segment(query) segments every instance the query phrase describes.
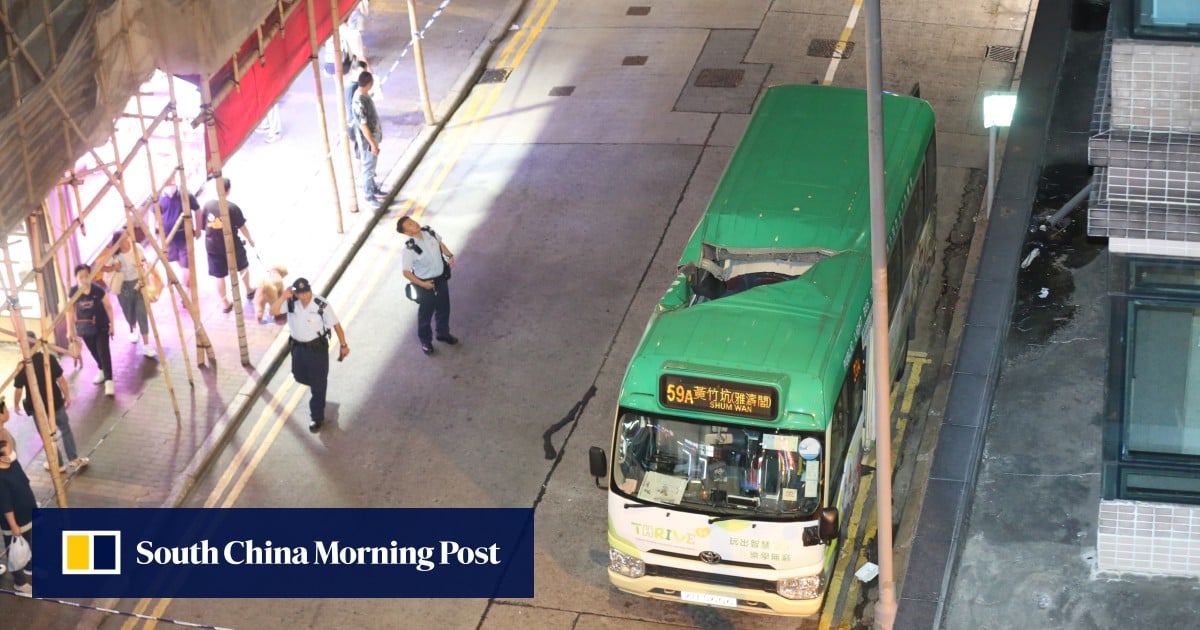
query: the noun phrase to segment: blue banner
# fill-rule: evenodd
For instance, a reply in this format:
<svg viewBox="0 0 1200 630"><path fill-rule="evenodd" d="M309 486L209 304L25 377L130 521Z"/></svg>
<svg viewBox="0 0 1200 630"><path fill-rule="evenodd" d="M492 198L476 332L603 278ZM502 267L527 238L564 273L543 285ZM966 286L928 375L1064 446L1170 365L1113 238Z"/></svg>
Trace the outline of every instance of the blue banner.
<svg viewBox="0 0 1200 630"><path fill-rule="evenodd" d="M36 509L34 517L32 566L34 597L313 598L533 598L533 509L80 509Z"/></svg>

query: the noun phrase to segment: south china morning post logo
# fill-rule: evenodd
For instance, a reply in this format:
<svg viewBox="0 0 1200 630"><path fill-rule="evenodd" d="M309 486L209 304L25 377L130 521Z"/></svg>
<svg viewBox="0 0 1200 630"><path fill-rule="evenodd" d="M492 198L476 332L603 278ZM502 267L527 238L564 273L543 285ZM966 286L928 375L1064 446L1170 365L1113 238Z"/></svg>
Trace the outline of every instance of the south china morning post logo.
<svg viewBox="0 0 1200 630"><path fill-rule="evenodd" d="M33 558L46 566L35 581L36 597L329 598L526 598L533 596L533 517L528 508L340 508L274 508L84 509L39 509L33 520L42 535L34 539Z"/></svg>
<svg viewBox="0 0 1200 630"><path fill-rule="evenodd" d="M119 575L121 571L121 531L94 531L64 530L61 537L62 551L62 565L61 570L63 575Z"/></svg>

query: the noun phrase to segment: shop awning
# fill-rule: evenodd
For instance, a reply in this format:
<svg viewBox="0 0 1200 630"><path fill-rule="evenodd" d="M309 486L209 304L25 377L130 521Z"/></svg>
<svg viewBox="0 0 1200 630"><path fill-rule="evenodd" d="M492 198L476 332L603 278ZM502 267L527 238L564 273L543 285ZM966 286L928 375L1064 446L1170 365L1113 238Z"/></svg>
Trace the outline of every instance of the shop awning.
<svg viewBox="0 0 1200 630"><path fill-rule="evenodd" d="M216 105L215 117L219 153L223 161L236 151L275 102L310 61L312 55L308 13L310 6L315 23L318 46L331 36L333 24L330 0L301 0L293 5L285 5L282 17L283 29L268 39L281 21L279 12L275 11L263 21L261 53L259 33L252 34L241 47L237 56L237 65L230 61L211 77L209 82ZM337 0L339 16L344 19L359 0Z"/></svg>

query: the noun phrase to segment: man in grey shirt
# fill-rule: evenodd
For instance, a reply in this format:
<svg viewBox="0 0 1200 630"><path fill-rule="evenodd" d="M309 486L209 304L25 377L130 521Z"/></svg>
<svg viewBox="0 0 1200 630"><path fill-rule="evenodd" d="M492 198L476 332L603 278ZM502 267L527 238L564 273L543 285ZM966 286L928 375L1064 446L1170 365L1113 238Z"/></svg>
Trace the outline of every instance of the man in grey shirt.
<svg viewBox="0 0 1200 630"><path fill-rule="evenodd" d="M358 125L359 137L359 148L362 167L362 192L364 200L374 207L378 207L379 201L384 195L374 180L382 133L380 120L374 103L369 93L373 85L373 75L367 71L362 71L358 78L358 91L354 96L352 106L354 118Z"/></svg>

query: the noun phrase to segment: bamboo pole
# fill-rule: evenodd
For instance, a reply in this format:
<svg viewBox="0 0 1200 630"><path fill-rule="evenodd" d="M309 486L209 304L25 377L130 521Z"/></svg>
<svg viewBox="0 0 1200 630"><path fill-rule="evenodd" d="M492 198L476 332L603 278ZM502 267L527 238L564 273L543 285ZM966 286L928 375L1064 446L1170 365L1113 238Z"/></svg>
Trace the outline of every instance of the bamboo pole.
<svg viewBox="0 0 1200 630"><path fill-rule="evenodd" d="M245 366L251 366L248 348L239 282L239 272L237 268L234 244L233 228L230 221L225 188L225 179L222 173L222 161L219 151L215 122L215 112L211 105L211 91L207 80L201 80L202 101L201 108L207 112L205 120L209 141L209 151L208 170L213 173L223 228L224 240L234 308L241 362Z"/></svg>
<svg viewBox="0 0 1200 630"><path fill-rule="evenodd" d="M14 113L17 117L18 134L23 158L22 163L28 204L35 204L38 196L34 189L31 164L28 151L27 132L24 114L21 107L23 101L20 78L15 62L9 65L15 103ZM15 55L14 44L17 40L17 35L8 20L8 13L7 2L0 2L0 16L3 20L5 31L9 36L5 38L8 59L13 59Z"/></svg>
<svg viewBox="0 0 1200 630"><path fill-rule="evenodd" d="M425 121L426 125L433 125L435 122L429 97L424 65L420 33L418 29L415 0L407 0L410 28L413 45L414 59L417 74L419 94L422 104Z"/></svg>
<svg viewBox="0 0 1200 630"><path fill-rule="evenodd" d="M332 42L334 47L335 69L335 78L338 94L337 104L340 129L340 143L343 147L345 160L350 181L350 190L354 191L357 187L355 181L354 164L350 146L351 142L349 134L349 117L346 107L345 97L346 89L343 69L340 61L342 55L339 31L342 21L338 13L338 0L330 0L333 29ZM357 194L350 194L350 213L356 213L360 210ZM317 55L314 48L314 57Z"/></svg>
<svg viewBox="0 0 1200 630"><path fill-rule="evenodd" d="M307 0L309 36L311 55L311 66L313 73L317 99L317 111L325 155L326 166L333 192L334 204L336 212L336 229L338 234L344 233L343 216L336 175L334 170L331 146L329 140L323 97L323 88L320 73L318 47L316 40L316 27L314 11L314 0ZM337 100L344 110L343 96L339 95ZM335 66L340 66L340 56L335 58ZM335 32L334 41L338 39Z"/></svg>
<svg viewBox="0 0 1200 630"><path fill-rule="evenodd" d="M53 401L53 396L43 396L39 382L36 378L29 378L33 373L33 366L30 362L26 371L26 380L30 396L34 409L35 422L45 424L49 431L50 443L43 442L52 478L56 475L61 476L60 468L63 464L58 458L57 442L58 434L56 417L57 411L53 403L45 405L46 400ZM35 268L41 268L41 245L34 219L36 214L26 218L26 230ZM38 296L42 303L37 316L42 329L40 337L48 340L46 320L44 273L38 273L37 278ZM43 352L43 381L53 391L53 381L48 350ZM32 355L32 348L30 354L22 354L28 360ZM22 402L14 399L13 404L18 405ZM50 451L54 451L52 458Z"/></svg>
<svg viewBox="0 0 1200 630"><path fill-rule="evenodd" d="M151 189L156 191L152 196L152 208L155 214L154 221L162 238L162 249L167 249L168 239L173 237L174 231L169 234L163 222L161 204L162 189L156 188L152 153L149 149L149 136L143 115L142 97L140 91L134 96L142 135L142 145L145 149ZM184 363L189 386L194 388L194 377L191 367L190 358L187 353L187 343L178 311L174 304L174 292L173 287L168 291L170 310L175 321L180 341L180 348L184 355ZM160 360L165 364L166 356L158 339L157 327L151 301L146 298L146 274L141 274L143 292L148 318L155 329L156 344ZM157 257L155 264L169 265L169 261L161 257ZM168 177L163 183L164 188L172 178ZM147 238L152 240L153 236L147 232ZM153 273L153 265L149 271ZM163 296L159 293L159 300Z"/></svg>
<svg viewBox="0 0 1200 630"><path fill-rule="evenodd" d="M165 359L165 353L163 349L156 321L150 308L151 303L147 294L147 275L140 249L135 238L136 232L134 221L134 210L132 205L126 204L127 237L131 242L131 249L135 262L139 281L137 289L141 295L149 324L153 337L164 378L178 425L182 424L182 416L172 380L168 363ZM124 198L128 200L128 196L124 190L123 181L118 181L118 189Z"/></svg>
<svg viewBox="0 0 1200 630"><path fill-rule="evenodd" d="M297 1L284 9L283 2L279 2L280 17L278 23L271 28L264 37L266 45L277 36L281 36L283 32L283 25L301 5ZM237 88L236 79L234 80L226 81L209 102L213 111ZM252 55L256 54L255 50L242 53L240 52L231 57L231 64L235 66L243 63ZM194 128L205 122L205 117L203 113L191 121L190 125Z"/></svg>
<svg viewBox="0 0 1200 630"><path fill-rule="evenodd" d="M175 145L180 172L180 191L184 210L181 218L185 231L188 256L188 290L191 298L189 308L189 312L193 322L200 322L196 257L194 242L196 237L194 225L195 215L200 209L191 207L191 197L187 182L187 170L184 164L180 119L178 115L174 75L168 75L168 83L171 107L176 111L172 118L174 129ZM215 362L215 352L202 327L197 326L196 342L197 364L203 367L206 357L209 362Z"/></svg>
<svg viewBox="0 0 1200 630"><path fill-rule="evenodd" d="M34 394L33 399L35 414L35 424L45 447L46 459L50 466L50 475L56 498L56 502L59 507L68 507L65 491L59 470L58 454L51 432L46 413L37 384L36 375L30 362L31 352L25 333L23 317L19 309L18 292L14 289L15 279L7 238L0 239L0 251L3 255L5 270L11 294L7 296L7 305L22 356L27 382Z"/></svg>

